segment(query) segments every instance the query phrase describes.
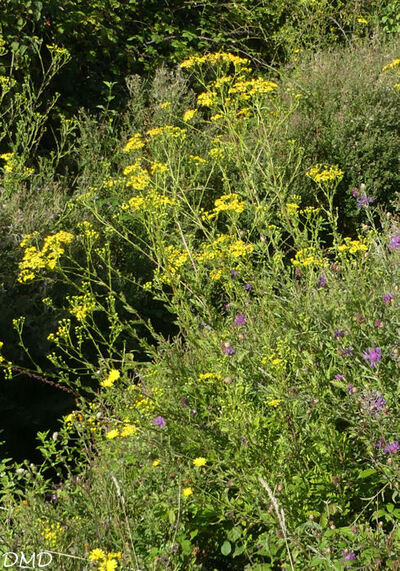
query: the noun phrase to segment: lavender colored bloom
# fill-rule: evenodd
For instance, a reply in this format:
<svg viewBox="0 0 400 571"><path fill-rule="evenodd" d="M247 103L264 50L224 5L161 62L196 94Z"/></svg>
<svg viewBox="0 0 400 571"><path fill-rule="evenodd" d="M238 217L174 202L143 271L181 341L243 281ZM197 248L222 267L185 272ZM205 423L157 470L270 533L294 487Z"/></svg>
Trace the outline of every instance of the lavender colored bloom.
<svg viewBox="0 0 400 571"><path fill-rule="evenodd" d="M360 207L364 207L368 206L368 204L372 203L374 199L372 197L368 197L366 194L362 194L358 200L357 201L357 205Z"/></svg>
<svg viewBox="0 0 400 571"><path fill-rule="evenodd" d="M183 396L182 398L181 396L180 402L183 407L186 407L187 405L187 398Z"/></svg>
<svg viewBox="0 0 400 571"><path fill-rule="evenodd" d="M340 352L341 355L351 355L353 352L353 348L354 347L350 346L349 347L341 349Z"/></svg>
<svg viewBox="0 0 400 571"><path fill-rule="evenodd" d="M160 427L161 428L165 426L166 426L166 422L164 418L162 416L158 416L151 421L153 425L156 425Z"/></svg>
<svg viewBox="0 0 400 571"><path fill-rule="evenodd" d="M392 443L387 444L384 449L384 452L388 454L396 454L399 450L399 443L397 440Z"/></svg>
<svg viewBox="0 0 400 571"><path fill-rule="evenodd" d="M235 278L238 277L239 274L238 271L237 271L233 269L231 269L230 272L233 278L234 276Z"/></svg>
<svg viewBox="0 0 400 571"><path fill-rule="evenodd" d="M364 359L369 360L371 367L376 367L379 362L380 362L382 353L381 354L381 349L377 347L372 347L374 348L368 349L369 350L363 352Z"/></svg>
<svg viewBox="0 0 400 571"><path fill-rule="evenodd" d="M234 325L237 326L241 326L246 324L246 318L244 314L238 314L235 319L234 321Z"/></svg>
<svg viewBox="0 0 400 571"><path fill-rule="evenodd" d="M246 436L242 436L241 438L242 444L245 446L243 447L247 447L249 446L248 442L248 438Z"/></svg>
<svg viewBox="0 0 400 571"><path fill-rule="evenodd" d="M343 330L336 330L334 334L333 333L333 337L337 339L338 338L340 338L344 336L345 335L345 331Z"/></svg>
<svg viewBox="0 0 400 571"><path fill-rule="evenodd" d="M353 395L355 392L355 388L350 382L347 386L348 393L351 395Z"/></svg>
<svg viewBox="0 0 400 571"><path fill-rule="evenodd" d="M224 346L223 350L224 354L228 355L232 355L235 352L233 347L231 346Z"/></svg>
<svg viewBox="0 0 400 571"><path fill-rule="evenodd" d="M400 235L395 235L391 237L389 244L387 244L387 247L393 249L398 250L400 247Z"/></svg>
<svg viewBox="0 0 400 571"><path fill-rule="evenodd" d="M395 296L395 294L385 294L382 299L385 304L390 304L393 299Z"/></svg>
<svg viewBox="0 0 400 571"><path fill-rule="evenodd" d="M358 189L357 187L353 187L352 192L352 196L355 198L357 198L359 195L360 194Z"/></svg>
<svg viewBox="0 0 400 571"><path fill-rule="evenodd" d="M355 556L354 552L350 552L348 553L343 551L342 554L343 557L345 561L355 560Z"/></svg>
<svg viewBox="0 0 400 571"><path fill-rule="evenodd" d="M375 448L379 449L385 446L386 442L384 438L380 438L378 442L375 444Z"/></svg>
<svg viewBox="0 0 400 571"><path fill-rule="evenodd" d="M193 415L197 414L197 410L196 409L192 409L191 412Z"/></svg>
<svg viewBox="0 0 400 571"><path fill-rule="evenodd" d="M375 408L380 409L385 405L386 401L381 394L377 399L374 404Z"/></svg>
<svg viewBox="0 0 400 571"><path fill-rule="evenodd" d="M377 328L382 328L383 326L383 321L382 321L378 319L376 319L374 323L374 326Z"/></svg>
<svg viewBox="0 0 400 571"><path fill-rule="evenodd" d="M339 380L343 380L344 379L344 375L340 374L335 374L335 379Z"/></svg>
<svg viewBox="0 0 400 571"><path fill-rule="evenodd" d="M245 286L246 291L252 291L252 287L254 287L249 283L248 282Z"/></svg>
<svg viewBox="0 0 400 571"><path fill-rule="evenodd" d="M321 274L318 284L319 287L324 287L326 284L326 280L327 282L325 274Z"/></svg>

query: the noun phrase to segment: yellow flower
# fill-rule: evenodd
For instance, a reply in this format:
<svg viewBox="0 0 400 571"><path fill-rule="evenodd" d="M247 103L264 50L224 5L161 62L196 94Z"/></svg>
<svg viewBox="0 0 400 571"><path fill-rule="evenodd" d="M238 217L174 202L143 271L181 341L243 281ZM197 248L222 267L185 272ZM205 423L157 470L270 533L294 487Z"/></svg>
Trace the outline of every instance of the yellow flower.
<svg viewBox="0 0 400 571"><path fill-rule="evenodd" d="M270 406L276 408L278 406L279 402L279 400L277 399L275 399L268 402L269 407Z"/></svg>
<svg viewBox="0 0 400 571"><path fill-rule="evenodd" d="M134 136L129 139L123 150L123 152L128 153L139 149L144 147L145 144L140 133L136 133Z"/></svg>
<svg viewBox="0 0 400 571"><path fill-rule="evenodd" d="M214 202L215 206L214 210L214 214L218 214L220 212L226 211L230 211L235 212L239 214L245 209L246 203L240 199L239 195L235 193L231 193L226 195L223 195Z"/></svg>
<svg viewBox="0 0 400 571"><path fill-rule="evenodd" d="M193 494L193 491L191 487L187 487L183 489L182 493L184 497L187 497Z"/></svg>
<svg viewBox="0 0 400 571"><path fill-rule="evenodd" d="M389 69L394 69L399 66L400 66L400 58L395 58L391 63L386 65L383 67L383 71L385 71Z"/></svg>
<svg viewBox="0 0 400 571"><path fill-rule="evenodd" d="M106 433L106 438L110 440L111 440L119 436L120 434L118 430L117 429L113 429Z"/></svg>
<svg viewBox="0 0 400 571"><path fill-rule="evenodd" d="M334 181L342 179L344 172L339 169L337 165L326 166L318 164L306 172L306 175L317 183Z"/></svg>
<svg viewBox="0 0 400 571"><path fill-rule="evenodd" d="M197 109L188 109L184 114L183 118L184 122L189 122L194 116L197 113Z"/></svg>
<svg viewBox="0 0 400 571"><path fill-rule="evenodd" d="M106 559L106 555L104 551L102 549L96 548L91 551L89 555L89 559L90 561L94 561Z"/></svg>
<svg viewBox="0 0 400 571"><path fill-rule="evenodd" d="M137 431L137 427L134 425L130 424L126 424L122 429L120 433L120 436L123 437L127 437L133 434Z"/></svg>
<svg viewBox="0 0 400 571"><path fill-rule="evenodd" d="M209 380L210 379L221 380L221 375L212 373L204 373L199 375L198 380L199 381Z"/></svg>
<svg viewBox="0 0 400 571"><path fill-rule="evenodd" d="M170 107L171 106L171 102L169 101L167 101L165 102L160 105L161 109L166 109Z"/></svg>
<svg viewBox="0 0 400 571"><path fill-rule="evenodd" d="M193 460L193 465L200 467L205 465L207 461L206 458L202 457L198 457Z"/></svg>
<svg viewBox="0 0 400 571"><path fill-rule="evenodd" d="M160 464L160 460L158 459L157 459L153 461L152 464L155 468L157 466Z"/></svg>
<svg viewBox="0 0 400 571"><path fill-rule="evenodd" d="M362 24L368 24L368 20L367 20L363 17L359 17L357 18L357 22L358 22Z"/></svg>
<svg viewBox="0 0 400 571"><path fill-rule="evenodd" d="M109 373L106 379L99 384L104 387L112 387L114 383L114 382L120 378L120 373L118 370L112 369Z"/></svg>

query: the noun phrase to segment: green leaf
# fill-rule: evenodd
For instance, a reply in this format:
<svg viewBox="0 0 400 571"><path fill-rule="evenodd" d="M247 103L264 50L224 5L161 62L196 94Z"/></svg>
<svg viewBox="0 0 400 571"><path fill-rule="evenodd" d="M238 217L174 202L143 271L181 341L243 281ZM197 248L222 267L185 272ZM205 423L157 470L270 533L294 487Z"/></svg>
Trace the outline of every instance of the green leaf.
<svg viewBox="0 0 400 571"><path fill-rule="evenodd" d="M229 555L231 553L232 547L230 542L226 540L222 545L221 548L221 553L225 556Z"/></svg>

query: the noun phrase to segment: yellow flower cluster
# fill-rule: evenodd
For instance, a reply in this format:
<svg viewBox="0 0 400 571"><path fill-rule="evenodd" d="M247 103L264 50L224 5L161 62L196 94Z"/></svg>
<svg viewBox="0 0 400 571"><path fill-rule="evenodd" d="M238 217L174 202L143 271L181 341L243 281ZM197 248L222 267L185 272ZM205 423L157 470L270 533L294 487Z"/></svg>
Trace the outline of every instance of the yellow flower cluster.
<svg viewBox="0 0 400 571"><path fill-rule="evenodd" d="M194 116L197 112L197 109L189 109L184 113L183 118L184 122L189 122Z"/></svg>
<svg viewBox="0 0 400 571"><path fill-rule="evenodd" d="M220 380L222 379L221 375L213 373L202 373L204 374L200 374L198 378L198 381L213 380Z"/></svg>
<svg viewBox="0 0 400 571"><path fill-rule="evenodd" d="M123 427L119 429L113 429L107 432L105 436L106 436L106 439L110 440L114 439L118 437L123 438L128 437L137 432L138 428L134 425L127 422L128 423L125 423Z"/></svg>
<svg viewBox="0 0 400 571"><path fill-rule="evenodd" d="M187 487L183 489L182 493L184 497L187 497L193 494L193 489L191 487Z"/></svg>
<svg viewBox="0 0 400 571"><path fill-rule="evenodd" d="M93 226L91 222L88 221L84 221L78 225L83 231L83 235L90 240L94 240L98 238L99 237L99 233L93 229Z"/></svg>
<svg viewBox="0 0 400 571"><path fill-rule="evenodd" d="M400 66L400 58L395 58L391 63L386 65L383 67L383 71L385 71L389 69L395 69Z"/></svg>
<svg viewBox="0 0 400 571"><path fill-rule="evenodd" d="M227 260L231 257L238 259L246 256L253 252L254 248L254 244L247 244L240 240L234 240L231 235L221 235L210 244L203 245L201 253L197 257L198 261L222 261Z"/></svg>
<svg viewBox="0 0 400 571"><path fill-rule="evenodd" d="M307 247L296 252L295 258L292 258L291 261L294 266L299 266L306 267L310 266L323 267L325 264L325 260L321 256L321 252L313 247Z"/></svg>
<svg viewBox="0 0 400 571"><path fill-rule="evenodd" d="M198 457L193 460L193 465L197 467L201 467L205 465L207 462L206 458L202 457Z"/></svg>
<svg viewBox="0 0 400 571"><path fill-rule="evenodd" d="M361 235L358 240L353 240L349 237L344 238L344 243L338 246L339 252L344 252L352 254L356 254L360 252L364 252L368 251L368 246Z"/></svg>
<svg viewBox="0 0 400 571"><path fill-rule="evenodd" d="M59 47L59 46L53 44L51 45L46 45L46 46L50 52L61 55L69 55L69 53L67 49Z"/></svg>
<svg viewBox="0 0 400 571"><path fill-rule="evenodd" d="M221 212L229 211L238 213L239 214L243 212L245 208L246 203L240 199L239 195L235 193L231 193L226 195L223 195L219 198L215 200L215 207L212 214L217 215Z"/></svg>
<svg viewBox="0 0 400 571"><path fill-rule="evenodd" d="M39 271L43 269L54 270L59 259L65 251L65 245L70 243L74 236L70 232L61 231L56 234L47 236L44 240L41 250L34 246L28 245L35 235L27 235L19 245L25 249L23 258L19 265L18 281L22 283L32 281L35 276L35 272Z"/></svg>
<svg viewBox="0 0 400 571"><path fill-rule="evenodd" d="M168 206L175 206L175 200L166 196L161 194L154 190L149 190L143 199L143 201L141 204L141 209L148 211L159 211L164 209ZM134 197L128 201L129 208L133 203L136 210L138 210L137 205L138 204L137 197ZM126 209L125 204L122 208Z"/></svg>
<svg viewBox="0 0 400 571"><path fill-rule="evenodd" d="M103 549L96 548L91 551L89 555L89 561L95 562L99 562L98 571L116 571L118 564L117 559L121 559L122 555L121 552L114 552L106 553Z"/></svg>
<svg viewBox="0 0 400 571"><path fill-rule="evenodd" d="M107 377L99 384L105 388L109 388L113 386L114 382L120 378L120 373L117 369L112 369L109 373Z"/></svg>
<svg viewBox="0 0 400 571"><path fill-rule="evenodd" d="M199 163L203 163L207 162L206 159L203 158L196 155L189 155L189 160L190 162Z"/></svg>
<svg viewBox="0 0 400 571"><path fill-rule="evenodd" d="M329 166L318 164L305 173L310 178L317 183L329 182L338 180L342 179L344 172L339 169L337 165L331 165Z"/></svg>
<svg viewBox="0 0 400 571"><path fill-rule="evenodd" d="M69 312L72 315L78 320L76 321L82 322L86 319L87 315L93 312L96 307L96 302L93 295L89 293L85 293L84 295L78 296L74 296L71 298L69 300L72 306Z"/></svg>
<svg viewBox="0 0 400 571"><path fill-rule="evenodd" d="M174 126L170 125L166 125L166 126L154 128L146 131L150 138L153 138L159 136L165 136L168 138L180 138L184 139L186 136L186 130L179 127Z"/></svg>
<svg viewBox="0 0 400 571"><path fill-rule="evenodd" d="M47 546L52 549L56 548L59 539L62 532L62 528L60 524L56 523L57 524L46 524L41 534L45 541Z"/></svg>
<svg viewBox="0 0 400 571"><path fill-rule="evenodd" d="M159 162L153 162L150 168L151 172L153 175L159 173L157 174L162 174L168 171L168 167L166 164Z"/></svg>
<svg viewBox="0 0 400 571"><path fill-rule="evenodd" d="M299 205L295 203L287 203L286 206L286 208L288 216L294 216L298 213L299 207Z"/></svg>
<svg viewBox="0 0 400 571"><path fill-rule="evenodd" d="M235 67L247 65L250 61L246 58L242 58L230 53L222 52L218 52L214 53L210 53L203 56L193 56L183 61L179 67L188 69L197 65L199 66L205 63L209 63L213 64L220 63L224 63L233 64Z"/></svg>
<svg viewBox="0 0 400 571"><path fill-rule="evenodd" d="M2 159L5 163L2 168L4 172L9 173L13 171L16 165L15 156L16 155L12 152L8 153L4 153L0 155L0 159Z"/></svg>
<svg viewBox="0 0 400 571"><path fill-rule="evenodd" d="M181 268L188 262L189 258L188 254L186 250L179 250L171 245L166 248L167 258L166 267L164 272L160 276L160 281L166 283L170 283L172 277L176 276Z"/></svg>
<svg viewBox="0 0 400 571"><path fill-rule="evenodd" d="M142 148L145 146L145 142L144 142L141 133L137 133L131 137L126 144L123 150L124 153L129 153Z"/></svg>
<svg viewBox="0 0 400 571"><path fill-rule="evenodd" d="M229 90L229 94L240 94L240 98L245 100L257 95L269 93L277 89L278 86L275 82L266 80L260 77L252 79L245 81L236 81L233 85Z"/></svg>
<svg viewBox="0 0 400 571"><path fill-rule="evenodd" d="M207 91L199 94L197 98L197 103L199 106L208 107L212 107L217 97L217 92L215 91Z"/></svg>
<svg viewBox="0 0 400 571"><path fill-rule="evenodd" d="M68 319L62 319L58 324L58 328L56 332L57 333L50 333L47 338L50 341L54 342L58 342L60 339L65 340L69 337L69 334L71 325L71 321Z"/></svg>
<svg viewBox="0 0 400 571"><path fill-rule="evenodd" d="M127 178L126 185L132 187L137 190L143 190L149 185L150 181L150 176L147 170L142 167L139 161L136 161L134 164L126 166L123 173Z"/></svg>

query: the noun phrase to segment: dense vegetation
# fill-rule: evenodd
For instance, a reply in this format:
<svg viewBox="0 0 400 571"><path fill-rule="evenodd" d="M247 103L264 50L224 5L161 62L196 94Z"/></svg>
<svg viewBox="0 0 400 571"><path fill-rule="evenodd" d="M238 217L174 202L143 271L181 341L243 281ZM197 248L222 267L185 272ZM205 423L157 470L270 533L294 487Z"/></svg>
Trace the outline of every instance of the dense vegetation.
<svg viewBox="0 0 400 571"><path fill-rule="evenodd" d="M399 452L400 431L399 376L400 180L400 74L398 1L234 1L219 6L191 1L161 3L134 1L6 2L0 17L0 129L1 337L3 452L0 457L1 507L0 547L3 553L51 553L53 569L231 569L398 569L400 559Z"/></svg>

